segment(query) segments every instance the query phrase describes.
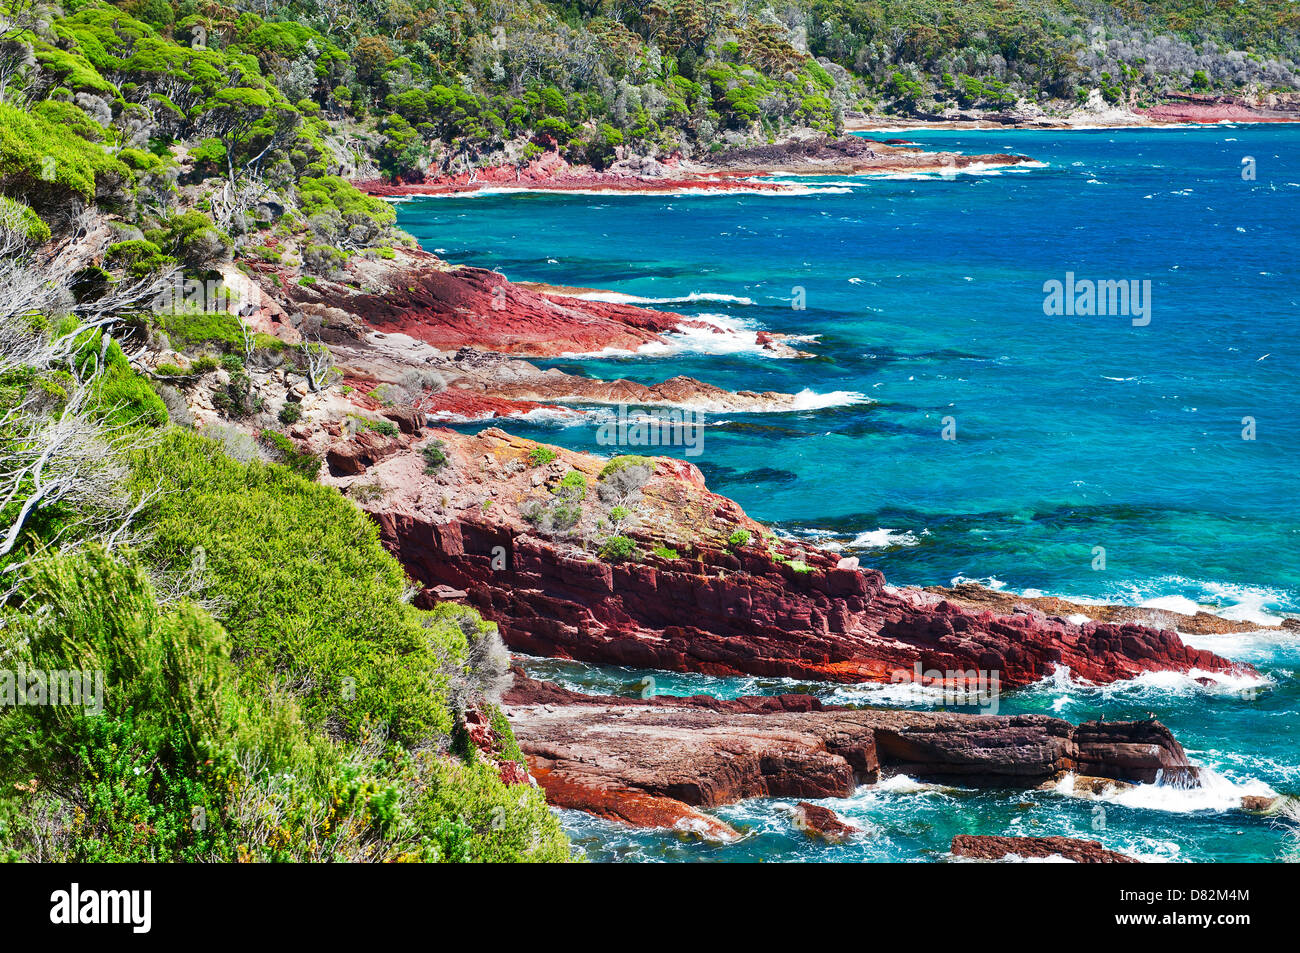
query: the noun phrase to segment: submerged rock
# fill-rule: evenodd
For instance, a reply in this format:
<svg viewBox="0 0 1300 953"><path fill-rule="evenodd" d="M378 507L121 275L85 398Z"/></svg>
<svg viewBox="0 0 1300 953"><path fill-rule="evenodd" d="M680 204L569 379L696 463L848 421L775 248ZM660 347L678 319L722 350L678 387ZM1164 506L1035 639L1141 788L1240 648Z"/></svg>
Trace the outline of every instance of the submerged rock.
<svg viewBox="0 0 1300 953"><path fill-rule="evenodd" d="M1136 859L1104 848L1099 842L1065 837L1012 837L969 835L958 835L953 841L950 849L954 856L977 860L990 861L1009 859L1057 859L1078 863L1140 863Z"/></svg>
<svg viewBox="0 0 1300 953"><path fill-rule="evenodd" d="M861 832L860 828L844 822L832 809L802 801L796 807L796 826L807 835L834 843L843 841Z"/></svg>

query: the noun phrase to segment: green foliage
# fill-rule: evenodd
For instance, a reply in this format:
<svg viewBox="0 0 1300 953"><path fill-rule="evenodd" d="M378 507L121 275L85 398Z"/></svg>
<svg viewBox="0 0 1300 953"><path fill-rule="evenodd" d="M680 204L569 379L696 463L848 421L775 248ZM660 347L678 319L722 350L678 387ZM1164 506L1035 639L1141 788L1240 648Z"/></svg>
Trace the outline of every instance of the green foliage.
<svg viewBox="0 0 1300 953"><path fill-rule="evenodd" d="M437 763L430 779L430 789L412 812L414 822L423 829L433 828L437 833L438 859L488 863L527 861L532 862L556 862L568 859L568 845L539 789L519 786L507 787L501 781L495 769L483 763L465 764L442 761Z"/></svg>
<svg viewBox="0 0 1300 953"><path fill-rule="evenodd" d="M437 614L420 613L403 602L404 573L381 547L374 522L334 490L310 483L287 468L257 463L241 464L225 456L217 444L186 432L172 432L136 460L137 486L161 478L164 491L145 515L155 534L146 554L163 565L183 567L191 564L197 547L202 547L209 576L208 594L229 607L221 617L243 662L243 678L269 690L288 672L305 685L301 697L306 716L313 722L333 721L355 733L367 717L388 724L396 737L414 739L451 728L440 661L463 648L464 634ZM356 679L352 691L343 679Z"/></svg>
<svg viewBox="0 0 1300 953"><path fill-rule="evenodd" d="M12 231L23 234L31 244L40 244L52 237L49 227L30 207L19 201L0 194L0 222Z"/></svg>
<svg viewBox="0 0 1300 953"><path fill-rule="evenodd" d="M679 552L673 548L662 546L655 546L652 551L656 555L663 559L674 560L680 558Z"/></svg>
<svg viewBox="0 0 1300 953"><path fill-rule="evenodd" d="M231 349L242 347L242 334L238 319L226 311L179 310L159 312L158 320L175 349L186 351L208 343Z"/></svg>
<svg viewBox="0 0 1300 953"><path fill-rule="evenodd" d="M751 534L748 530L740 529L730 534L728 538L728 544L733 547L741 548L749 545L751 538Z"/></svg>
<svg viewBox="0 0 1300 953"><path fill-rule="evenodd" d="M598 476L598 480L603 481L614 474L630 467L645 467L653 471L654 467L654 462L653 458L637 455L620 455L613 458L603 467Z"/></svg>
<svg viewBox="0 0 1300 953"><path fill-rule="evenodd" d="M189 210L170 218L157 227L146 230L145 237L156 244L163 252L177 258L192 272L198 272L228 257L231 245L230 238L218 230L208 216L198 210Z"/></svg>
<svg viewBox="0 0 1300 953"><path fill-rule="evenodd" d="M534 467L547 465L555 460L558 456L558 451L551 447L539 445L530 450L528 457L529 465Z"/></svg>
<svg viewBox="0 0 1300 953"><path fill-rule="evenodd" d="M295 697L245 678L243 667L232 659L231 639L213 617L188 602L162 609L141 568L93 548L76 555L41 559L22 583L21 611L7 610L0 634L0 655L33 670L85 673L87 691L72 704L0 706L0 858L87 862L373 860L476 861L567 861L568 844L538 789L505 787L494 767L471 755L469 764L427 749L416 755L385 741L369 719L359 727L359 748L305 723ZM495 707L488 707L503 758L523 760L507 723ZM434 621L463 633L469 611L457 606Z"/></svg>
<svg viewBox="0 0 1300 953"><path fill-rule="evenodd" d="M86 201L94 200L99 192L106 201L112 197L106 190L116 183L130 182L131 171L118 160L108 155L98 143L82 137L79 133L94 130L102 137L103 130L88 119L80 110L64 104L47 101L41 105L41 113L27 112L7 102L0 102L0 191L25 195L29 204L41 207L57 205L76 198ZM82 117L70 130L61 124L70 118L69 110Z"/></svg>
<svg viewBox="0 0 1300 953"><path fill-rule="evenodd" d="M123 269L134 276L140 277L173 266L176 260L172 257L163 255L157 245L147 240L137 239L112 244L105 250L105 266Z"/></svg>
<svg viewBox="0 0 1300 953"><path fill-rule="evenodd" d="M281 462L306 480L314 480L319 470L321 461L319 456L306 449L301 448L285 435L269 429L263 429L260 435L262 442L271 448Z"/></svg>
<svg viewBox="0 0 1300 953"><path fill-rule="evenodd" d="M306 177L299 181L299 196L303 211L308 215L335 212L346 220L357 218L368 219L386 226L395 222L395 211L389 203L361 192L341 177L332 175L316 178Z"/></svg>
<svg viewBox="0 0 1300 953"><path fill-rule="evenodd" d="M553 491L567 502L575 503L585 499L588 489L588 484L586 476L578 470L570 470L561 480Z"/></svg>
<svg viewBox="0 0 1300 953"><path fill-rule="evenodd" d="M637 551L636 541L628 537L620 535L614 535L606 539L599 550L600 557L608 561L625 561L635 558Z"/></svg>
<svg viewBox="0 0 1300 953"><path fill-rule="evenodd" d="M421 451L425 461L425 472L431 474L435 473L448 463L448 457L445 442L435 439L428 442Z"/></svg>
<svg viewBox="0 0 1300 953"><path fill-rule="evenodd" d="M167 409L162 400L145 379L134 371L117 341L113 339L104 353L104 366L96 385L95 398L101 414L109 421L116 424L134 424L150 427L162 426L168 422ZM101 351L102 331L93 331L86 337L78 354L84 372Z"/></svg>
<svg viewBox="0 0 1300 953"><path fill-rule="evenodd" d="M98 702L0 707L0 799L25 780L36 780L28 797L44 796L41 782L66 795L71 785L77 792L65 858L82 862L111 861L201 860L226 848L221 827L190 823L198 815L220 817L229 762L222 744L230 730L229 645L222 628L205 612L185 603L165 611L159 608L140 568L119 564L99 549L38 561L24 584L24 612L7 617L26 643L24 663L33 670L88 673L83 685L99 683ZM19 829L15 841L33 835Z"/></svg>
<svg viewBox="0 0 1300 953"><path fill-rule="evenodd" d="M287 425L297 422L301 417L302 413L300 404L292 401L287 401L282 407L278 414L278 418L280 422Z"/></svg>

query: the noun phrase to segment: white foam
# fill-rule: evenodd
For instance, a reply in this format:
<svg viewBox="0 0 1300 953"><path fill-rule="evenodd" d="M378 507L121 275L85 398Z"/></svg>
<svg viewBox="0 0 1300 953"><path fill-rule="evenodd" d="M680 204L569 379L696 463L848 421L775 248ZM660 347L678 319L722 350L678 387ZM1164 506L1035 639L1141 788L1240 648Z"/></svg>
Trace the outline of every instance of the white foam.
<svg viewBox="0 0 1300 953"><path fill-rule="evenodd" d="M1139 607L1168 611L1190 616L1194 616L1201 608L1199 604L1184 596L1170 595L1148 599L1139 603Z"/></svg>
<svg viewBox="0 0 1300 953"><path fill-rule="evenodd" d="M1190 787L1179 784L1147 783L1124 788L1118 786L1105 788L1098 795L1090 792L1079 793L1074 791L1074 774L1067 774L1056 786L1056 791L1061 794L1120 805L1129 808L1177 813L1212 812L1224 812L1241 808L1243 798L1249 796L1278 797L1277 792L1264 782L1258 780L1234 781L1212 769L1200 767L1200 786Z"/></svg>
<svg viewBox="0 0 1300 953"><path fill-rule="evenodd" d="M950 587L954 587L963 583L975 583L992 590L997 591L1003 590L1007 588L1007 583L994 577L976 578L967 577L963 575L959 575L950 580Z"/></svg>
<svg viewBox="0 0 1300 953"><path fill-rule="evenodd" d="M895 794L940 794L953 789L947 786L918 781L904 774L898 774L880 779L877 783L866 787L866 792L875 792Z"/></svg>
<svg viewBox="0 0 1300 953"><path fill-rule="evenodd" d="M512 414L504 416L491 414L473 415L465 415L446 410L435 411L428 414L429 419L437 423L456 424L467 424L498 420L524 421L533 423L554 425L564 427L579 426L586 422L587 415L579 411L545 407L533 409L521 414Z"/></svg>
<svg viewBox="0 0 1300 953"><path fill-rule="evenodd" d="M1137 603L1142 607L1165 610L1190 615L1203 611L1231 621L1244 622L1265 626L1277 626L1284 620L1268 606L1293 602L1293 594L1281 589L1193 579L1180 576L1168 576L1152 581L1151 587L1172 588L1195 592L1196 598L1179 595L1158 595L1143 599L1137 586L1132 586L1133 595L1142 600Z"/></svg>
<svg viewBox="0 0 1300 953"><path fill-rule="evenodd" d="M920 541L920 536L910 531L900 531L888 528L881 528L860 533L846 545L850 547L867 548L908 547L917 545ZM924 530L921 535L928 535L928 530Z"/></svg>
<svg viewBox="0 0 1300 953"><path fill-rule="evenodd" d="M724 314L706 313L689 317L694 325L685 325L663 335L663 341L646 343L634 351L623 348L606 348L596 352L568 353L561 356L572 358L643 357L663 357L686 353L698 353L714 355L746 354L769 359L782 358L781 354L766 347L758 342L759 326L747 320ZM800 342L816 341L817 335L792 337L788 340ZM850 392L836 392L842 395Z"/></svg>
<svg viewBox="0 0 1300 953"><path fill-rule="evenodd" d="M794 395L792 409L796 411L806 411L873 402L870 398L860 392L852 391L836 391L820 394L806 388Z"/></svg>
<svg viewBox="0 0 1300 953"><path fill-rule="evenodd" d="M743 305L754 305L754 301L748 297L719 293L694 291L687 295L675 297L661 297L657 298L607 291L595 291L572 296L580 299L625 304L681 304L705 301L733 303Z"/></svg>
<svg viewBox="0 0 1300 953"><path fill-rule="evenodd" d="M950 180L959 175L984 176L996 176L1008 173L1024 173L1048 167L1047 163L1036 161L1030 161L1010 165L976 162L963 167L951 166L923 170L866 172L860 173L863 178L897 181Z"/></svg>
<svg viewBox="0 0 1300 953"><path fill-rule="evenodd" d="M1068 666L1057 666L1052 674L1029 687L1027 691L1054 697L1052 708L1059 713L1076 704L1095 705L1098 701L1134 703L1146 700L1154 704L1166 704L1173 697L1221 696L1252 697L1262 688L1275 684L1269 676L1206 671L1194 668L1185 673L1171 671L1145 672L1133 678L1120 680L1100 685L1073 676Z"/></svg>

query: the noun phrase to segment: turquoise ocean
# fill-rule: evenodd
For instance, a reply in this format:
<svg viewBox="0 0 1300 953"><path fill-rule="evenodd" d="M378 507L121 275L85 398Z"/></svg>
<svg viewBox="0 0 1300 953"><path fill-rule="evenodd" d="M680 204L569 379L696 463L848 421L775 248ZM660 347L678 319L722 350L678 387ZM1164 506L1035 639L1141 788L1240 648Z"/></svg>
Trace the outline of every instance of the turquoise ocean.
<svg viewBox="0 0 1300 953"><path fill-rule="evenodd" d="M1014 152L1034 158L1030 166L939 175L785 179L782 193L652 195L504 192L420 199L399 205L399 223L446 260L496 268L510 278L606 290L617 299L697 316L739 334L688 333L641 354L570 355L540 364L576 373L654 383L682 373L728 389L799 393L796 413L708 415L699 465L712 487L785 534L851 553L896 584L948 584L964 578L1009 591L1191 611L1199 606L1233 619L1266 623L1300 612L1300 418L1293 406L1300 354L1300 125L1219 125L1199 128L891 133L927 146L969 153ZM1002 697L1001 712L1044 712L1072 720L1157 716L1171 727L1209 779L1200 792L1145 786L1098 800L1051 791L976 792L893 779L828 804L865 832L844 845L824 846L802 836L780 800L752 800L716 812L746 835L728 846L645 832L562 811L573 840L592 860L939 860L955 833L1086 836L1143 858L1177 861L1281 860L1294 846L1278 823L1232 810L1243 794L1300 793L1300 638L1283 632L1187 637L1194 644L1256 665L1264 679L1203 686L1183 676L1154 676L1101 689L1077 684L1066 676ZM660 693L731 695L800 690L834 701L927 708L933 700L897 686L831 686L654 672ZM1149 317L1044 313L1045 282L1068 280L1149 282ZM529 669L581 691L631 693L642 671L527 658ZM536 439L596 453L600 414L581 424L558 418L509 423L508 430ZM757 329L796 335L814 359L777 360L751 343Z"/></svg>

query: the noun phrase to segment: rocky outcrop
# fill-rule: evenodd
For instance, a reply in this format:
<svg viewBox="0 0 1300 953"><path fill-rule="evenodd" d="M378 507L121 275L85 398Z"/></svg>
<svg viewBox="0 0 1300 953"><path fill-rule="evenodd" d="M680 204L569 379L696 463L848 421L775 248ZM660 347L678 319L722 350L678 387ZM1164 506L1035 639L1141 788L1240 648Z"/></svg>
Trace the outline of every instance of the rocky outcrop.
<svg viewBox="0 0 1300 953"><path fill-rule="evenodd" d="M1250 99L1243 97L1182 92L1166 94L1166 102L1138 110L1139 114L1152 121L1164 123L1275 122L1295 122L1300 120L1300 99L1293 94L1280 96L1276 94Z"/></svg>
<svg viewBox="0 0 1300 953"><path fill-rule="evenodd" d="M1173 628L1180 632L1195 634L1220 634L1284 628L1289 619L1279 626L1263 625L1257 622L1235 621L1204 611L1190 615L1169 610L1132 606L1080 603L1049 596L1028 597L990 589L974 582L963 582L951 587L927 586L924 591L964 607L1003 614L1038 610L1045 614L1063 617L1084 616L1101 622L1132 623L1159 629Z"/></svg>
<svg viewBox="0 0 1300 953"><path fill-rule="evenodd" d="M971 155L949 152L924 151L912 145L893 145L859 136L816 136L779 143L725 150L709 158L709 163L731 175L780 174L810 175L827 174L848 175L909 172L918 173L998 166L1011 166L1032 161L1024 155L1000 154Z"/></svg>
<svg viewBox="0 0 1300 953"><path fill-rule="evenodd" d="M832 809L802 801L795 807L795 826L811 837L817 838L833 843L842 842L861 832L856 826L846 823Z"/></svg>
<svg viewBox="0 0 1300 953"><path fill-rule="evenodd" d="M560 536L544 538L523 515L531 501L544 500L570 468L584 473L594 490L604 460L566 451L544 469L528 464L532 442L490 429L474 437L439 431L457 465L426 481L411 449L371 470L387 491L367 506L379 523L384 541L420 583L466 590L473 605L498 624L508 645L522 652L595 662L724 675L753 675L844 682L920 681L950 689L990 692L1026 686L1066 667L1076 677L1103 684L1153 671L1251 672L1210 653L1185 645L1176 634L1129 623L1074 623L1033 610L1004 615L970 609L919 591L887 587L881 574L812 548L799 549L768 535L732 501L709 492L697 467L661 457L637 501L635 523L623 531L639 543L637 559L611 563L594 553L606 514L593 492L579 524ZM728 541L738 531L749 536L743 544Z"/></svg>
<svg viewBox="0 0 1300 953"><path fill-rule="evenodd" d="M807 696L792 695L721 700L707 697L634 699L578 694L516 673L515 685L506 696L507 713L530 768L552 803L640 826L675 826L698 810L759 796L812 798L843 797L884 774L903 773L918 779L972 786L1032 787L1073 770L1132 783L1173 777L1194 785L1197 777L1176 739L1158 722L1089 723L1076 727L1048 715L990 716L886 710L858 710L826 706ZM636 817L617 806L622 795L632 796Z"/></svg>
<svg viewBox="0 0 1300 953"><path fill-rule="evenodd" d="M776 191L788 186L750 178L761 172L811 175L911 171L976 164L1015 164L1026 161L1026 157L1006 154L973 156L895 148L889 144L854 136L836 137L818 134L752 148L727 150L700 162L683 161L679 155L665 160L627 160L606 171L570 164L552 151L522 166L504 165L398 183L376 180L359 181L352 183L369 194L386 197L462 193L502 187L555 191L587 191L673 193L688 191Z"/></svg>
<svg viewBox="0 0 1300 953"><path fill-rule="evenodd" d="M703 319L607 300L597 291L511 282L499 273L485 269L451 265L424 251L402 248L390 259L357 258L337 280L322 277L304 286L253 262L250 270L263 269L264 282L258 298L282 317L292 311L294 324L320 325L322 341L343 351L354 376L366 376L368 366L438 364L447 372L449 385L461 377L460 386L483 386L502 396L545 399L572 397L621 402L671 403L673 390L722 410L766 410L791 408L763 406L758 394L732 403L720 400L727 392L684 377L659 386L661 394L628 381L607 382L617 392L605 397L575 389L582 381L591 386L607 383L523 365L507 366L499 358L486 374L461 352L542 357L611 351L632 353L649 345L668 346L667 333L687 330L735 339L736 346L749 346L777 359L814 356L793 346L792 335L726 327ZM259 318L266 327L300 341L299 331ZM517 385L511 394L496 387L507 384ZM794 398L776 394L788 404Z"/></svg>
<svg viewBox="0 0 1300 953"><path fill-rule="evenodd" d="M683 376L678 376L658 384L648 386L624 379L606 381L561 374L539 374L531 378L493 383L492 388L496 394L529 400L579 400L595 403L641 406L677 406L710 413L753 412L764 413L796 410L798 405L795 395L776 392L730 391Z"/></svg>
<svg viewBox="0 0 1300 953"><path fill-rule="evenodd" d="M1009 859L1055 859L1078 863L1140 863L1136 859L1104 848L1099 842L1065 837L1014 837L959 835L953 840L950 850L953 856L984 861L995 861Z"/></svg>
<svg viewBox="0 0 1300 953"><path fill-rule="evenodd" d="M325 460L325 476L375 515L387 544L435 601L440 587L467 592L469 601L498 623L507 642L518 650L590 661L727 675L757 675L848 682L918 681L951 689L991 692L1028 685L1066 667L1075 677L1104 683L1153 671L1250 672L1204 651L1189 648L1174 634L1127 621L1075 623L1026 605L996 612L916 590L890 588L880 574L828 553L779 540L730 500L709 492L697 467L677 459L655 458L651 480L639 490L622 533L637 543L635 558L616 562L597 557L601 539L609 535L611 505L598 490L603 458L564 452L539 467L529 455L537 445L493 429L473 437L424 429L415 406L391 406L393 393L416 394L424 408L456 414L562 412L556 391L575 387L566 375L466 347L451 353L402 333L375 332L357 316L412 266L425 282L491 295L487 288L550 302L487 271L467 278L421 253L403 252L409 259L394 272L381 260L358 264L359 290L335 288L319 302L325 338L350 386L317 395L277 367L263 383L271 413L294 393L302 418L288 434ZM587 397L674 402L711 401L731 407L781 404L786 394L728 393L681 377L650 388L626 382L585 382ZM585 475L590 491L571 526L541 532L527 511L552 501L560 480L570 469ZM444 441L450 463L429 473L421 452L430 440ZM450 387L409 390L405 379L411 374ZM629 327L653 327L659 312L638 312ZM451 315L459 292L448 292L441 313ZM319 296L323 282L293 292ZM466 334L482 331L458 314ZM624 448L653 455L658 445Z"/></svg>
<svg viewBox="0 0 1300 953"><path fill-rule="evenodd" d="M452 387L432 395L426 400L422 409L427 419L434 423L461 423L525 417L542 412L560 416L580 417L585 415L583 411L571 408L566 408L533 400L509 398L479 392L465 388Z"/></svg>
<svg viewBox="0 0 1300 953"><path fill-rule="evenodd" d="M476 708L471 708L465 713L461 727L470 743L496 768L499 775L506 786L532 783L529 775L523 764L505 754L503 740L493 726L488 715Z"/></svg>
<svg viewBox="0 0 1300 953"><path fill-rule="evenodd" d="M353 317L382 332L403 334L445 351L466 347L524 355L545 356L598 351L608 348L634 350L653 342L662 342L661 333L701 323L679 315L615 303L548 296L511 283L499 273L479 268L449 266L427 253L404 249L399 260L356 263L350 286L321 280L311 285L292 285L287 291L298 309L327 323Z"/></svg>

